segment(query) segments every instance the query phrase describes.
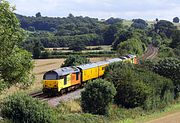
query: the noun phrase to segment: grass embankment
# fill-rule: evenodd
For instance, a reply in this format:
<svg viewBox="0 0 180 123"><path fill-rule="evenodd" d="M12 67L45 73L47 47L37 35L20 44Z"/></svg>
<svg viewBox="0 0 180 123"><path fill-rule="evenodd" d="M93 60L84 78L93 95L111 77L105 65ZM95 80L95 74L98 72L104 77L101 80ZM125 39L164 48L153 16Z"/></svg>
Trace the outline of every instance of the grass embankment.
<svg viewBox="0 0 180 123"><path fill-rule="evenodd" d="M96 115L84 114L81 109L80 102L80 100L77 100L68 102L64 103L61 103L57 108L58 111L62 113L61 120L63 121L72 122L70 123L86 122L87 118L92 119L87 121L94 123L95 122L103 122L122 123L142 123L150 121L157 118L161 117L180 111L180 102L178 102L167 107L159 110L151 111L145 111L140 108L130 109L128 109L120 108L114 105L111 105L110 114L109 116L100 116ZM74 120L70 117L76 117Z"/></svg>

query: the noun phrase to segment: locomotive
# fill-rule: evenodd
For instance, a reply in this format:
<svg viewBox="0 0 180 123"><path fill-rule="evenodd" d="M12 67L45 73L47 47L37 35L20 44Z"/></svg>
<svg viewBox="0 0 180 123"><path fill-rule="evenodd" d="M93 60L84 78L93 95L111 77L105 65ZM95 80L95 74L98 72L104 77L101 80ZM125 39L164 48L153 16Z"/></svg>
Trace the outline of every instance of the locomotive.
<svg viewBox="0 0 180 123"><path fill-rule="evenodd" d="M103 76L105 72L105 68L110 64L116 62L129 62L135 64L137 64L137 60L136 55L132 55L130 54L128 55L123 57L110 59L108 60L101 61L77 66L65 67L53 70L51 70L45 73L43 77L43 93L47 94L51 94L55 95L59 93L61 94L67 91L74 89L76 89L85 84L87 81L98 78Z"/></svg>

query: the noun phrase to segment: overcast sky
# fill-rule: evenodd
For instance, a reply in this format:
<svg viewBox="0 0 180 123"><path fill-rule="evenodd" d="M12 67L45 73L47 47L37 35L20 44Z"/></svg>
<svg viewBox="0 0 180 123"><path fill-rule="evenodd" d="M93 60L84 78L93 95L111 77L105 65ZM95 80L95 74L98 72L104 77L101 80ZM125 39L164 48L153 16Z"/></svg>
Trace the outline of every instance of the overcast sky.
<svg viewBox="0 0 180 123"><path fill-rule="evenodd" d="M29 16L34 16L37 12L41 12L42 17L43 16L64 17L65 17L70 13L71 13L76 16L88 16L97 18L102 19L106 19L112 17L116 17L124 19L143 18L141 19L150 20L155 20L155 18L164 19L166 19L172 21L173 17L177 16L180 17L180 0L8 0L12 5L16 5L16 13Z"/></svg>

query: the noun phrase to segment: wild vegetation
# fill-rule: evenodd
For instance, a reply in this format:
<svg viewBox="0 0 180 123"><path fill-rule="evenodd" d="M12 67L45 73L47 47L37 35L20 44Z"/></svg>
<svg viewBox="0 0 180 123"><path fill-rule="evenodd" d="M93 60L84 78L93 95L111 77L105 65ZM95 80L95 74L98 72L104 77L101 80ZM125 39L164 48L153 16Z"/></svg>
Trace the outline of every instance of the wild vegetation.
<svg viewBox="0 0 180 123"><path fill-rule="evenodd" d="M143 63L140 65L134 65L126 63L118 63L108 66L105 74L104 79L100 79L89 82L82 93L82 98L76 102L80 108L80 109L74 113L66 108L62 102L57 108L51 108L48 105L21 93L18 93L8 97L1 102L1 116L4 118L13 122L42 122L46 123L67 122L108 122L116 120L122 120L128 118L135 118L164 108L178 99L180 90L180 32L174 24L168 21L156 19L156 23L150 25L145 21L141 19L133 19L130 25L123 25L123 19L111 18L104 21L100 21L97 19L86 17L75 17L71 14L65 18L58 18L42 17L41 13L37 13L35 17L29 17L18 15L19 14L14 15L14 7L11 7L8 2L3 0L0 5L0 43L1 47L0 52L0 91L13 85L19 85L24 88L32 84L32 80L31 71L33 67L32 57L36 58L63 57L70 53L54 52L56 51L50 52L43 48L54 47L54 48L67 46L70 50L77 51L72 53L73 56L69 56L62 66L69 66L81 64L90 62L88 61L90 60L82 58L82 56L98 55L105 56L109 54L114 55L116 51L118 55L137 54L137 57L146 51L147 46L151 43L155 46L159 47L159 52L156 61L150 61ZM80 52L88 45L108 45L112 45L114 51L102 52L92 54ZM178 24L178 18L173 18L174 22ZM31 53L27 52L26 50L30 51Z"/></svg>

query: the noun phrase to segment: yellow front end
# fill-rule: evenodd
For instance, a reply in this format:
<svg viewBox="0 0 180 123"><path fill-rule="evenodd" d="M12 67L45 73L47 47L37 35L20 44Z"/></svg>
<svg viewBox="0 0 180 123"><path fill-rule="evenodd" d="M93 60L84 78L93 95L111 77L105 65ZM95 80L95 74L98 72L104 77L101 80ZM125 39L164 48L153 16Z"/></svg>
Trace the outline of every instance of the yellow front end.
<svg viewBox="0 0 180 123"><path fill-rule="evenodd" d="M56 93L60 92L60 91L63 86L62 83L63 85L63 79L59 80L44 80L43 83L43 92L48 93Z"/></svg>

